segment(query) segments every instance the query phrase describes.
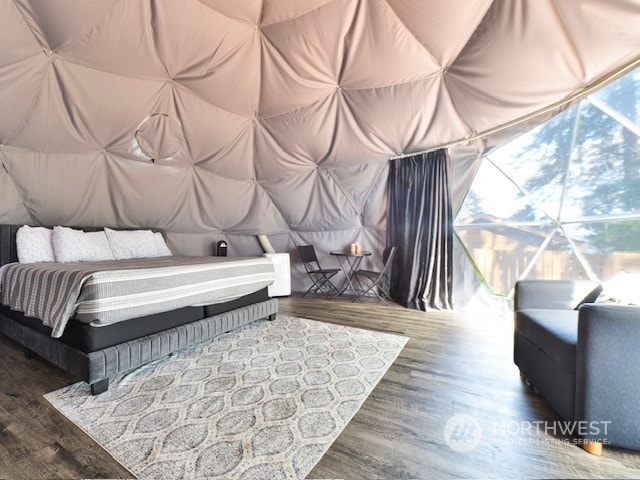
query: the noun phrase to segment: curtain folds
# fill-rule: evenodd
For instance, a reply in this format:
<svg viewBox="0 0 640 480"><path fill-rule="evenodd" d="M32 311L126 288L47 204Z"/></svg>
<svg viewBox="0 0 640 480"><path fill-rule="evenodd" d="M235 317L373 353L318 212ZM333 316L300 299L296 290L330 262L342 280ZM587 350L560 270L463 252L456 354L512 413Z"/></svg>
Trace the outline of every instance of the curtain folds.
<svg viewBox="0 0 640 480"><path fill-rule="evenodd" d="M389 177L387 235L387 245L399 247L393 268L390 294L394 301L407 307L420 310L452 308L452 266L453 244L453 220L447 168L448 163L446 149L390 162Z"/></svg>

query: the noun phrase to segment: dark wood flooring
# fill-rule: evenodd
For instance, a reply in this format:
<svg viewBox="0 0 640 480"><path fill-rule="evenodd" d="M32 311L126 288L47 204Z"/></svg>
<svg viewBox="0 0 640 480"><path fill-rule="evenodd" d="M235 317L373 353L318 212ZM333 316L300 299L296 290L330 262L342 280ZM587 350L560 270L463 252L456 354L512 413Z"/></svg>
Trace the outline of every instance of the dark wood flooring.
<svg viewBox="0 0 640 480"><path fill-rule="evenodd" d="M558 419L543 400L520 381L517 369L511 361L512 323L510 319L497 318L486 313L418 312L372 302L360 303L349 299L330 301L314 297L294 297L281 299L281 312L334 323L394 333L410 337L406 347L356 415L310 474L309 478L378 479L485 478L640 478L640 453L607 447L602 457L591 456L573 444L570 439L535 431L533 421L546 421L549 426ZM41 395L73 382L66 373L38 359L26 360L21 348L5 338L0 338L0 478L124 478L132 476L75 426L51 408ZM453 451L444 440L445 425L452 415L469 415L481 425L482 433L478 446L466 453Z"/></svg>

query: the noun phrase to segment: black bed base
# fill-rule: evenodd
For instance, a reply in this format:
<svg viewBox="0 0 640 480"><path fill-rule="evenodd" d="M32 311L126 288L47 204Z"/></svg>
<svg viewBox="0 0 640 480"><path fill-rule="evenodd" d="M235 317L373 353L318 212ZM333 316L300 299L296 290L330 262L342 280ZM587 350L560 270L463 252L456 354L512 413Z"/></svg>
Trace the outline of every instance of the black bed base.
<svg viewBox="0 0 640 480"><path fill-rule="evenodd" d="M108 390L109 379L147 363L257 320L262 319L274 320L278 310L278 300L273 298L264 301L243 306L212 316L91 352L86 353L63 343L59 340L27 326L3 314L0 314L0 332L36 354L63 369L78 379L88 383L94 395Z"/></svg>
<svg viewBox="0 0 640 480"><path fill-rule="evenodd" d="M254 303L269 300L268 289L264 288L255 292L227 302L196 307L192 306L180 308L176 310L149 315L98 327L72 319L67 323L63 335L58 339L63 343L83 352L87 353L129 341L138 338L216 315ZM14 311L4 305L0 304L0 313L46 335L51 335L52 329L43 325L39 319L25 316L22 312Z"/></svg>

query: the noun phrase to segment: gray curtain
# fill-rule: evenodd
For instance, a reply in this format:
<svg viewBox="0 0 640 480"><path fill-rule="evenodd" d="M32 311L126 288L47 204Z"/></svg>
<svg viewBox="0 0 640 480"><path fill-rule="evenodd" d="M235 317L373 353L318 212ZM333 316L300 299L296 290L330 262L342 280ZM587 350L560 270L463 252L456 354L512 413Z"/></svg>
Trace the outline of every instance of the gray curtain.
<svg viewBox="0 0 640 480"><path fill-rule="evenodd" d="M452 264L453 242L453 221L447 169L447 154L445 149L394 161L390 163L389 180L387 231L387 245L399 247L393 267L390 294L394 301L409 308L424 310L428 308L439 309L452 309Z"/></svg>

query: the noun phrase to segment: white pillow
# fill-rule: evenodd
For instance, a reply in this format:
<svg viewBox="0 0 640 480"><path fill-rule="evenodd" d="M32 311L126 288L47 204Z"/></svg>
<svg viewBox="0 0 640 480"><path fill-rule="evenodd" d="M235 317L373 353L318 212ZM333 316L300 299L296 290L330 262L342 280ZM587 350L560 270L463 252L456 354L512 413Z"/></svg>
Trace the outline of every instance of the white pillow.
<svg viewBox="0 0 640 480"><path fill-rule="evenodd" d="M171 250L168 247L163 236L161 232L155 232L154 234L156 249L157 256L171 256L172 254Z"/></svg>
<svg viewBox="0 0 640 480"><path fill-rule="evenodd" d="M18 229L16 233L16 246L18 259L20 263L28 263L55 262L55 257L52 242L52 230L44 227L32 227L25 225Z"/></svg>
<svg viewBox="0 0 640 480"><path fill-rule="evenodd" d="M115 230L104 228L113 254L116 259L149 258L167 255L171 255L171 253L164 243L164 240L159 232L156 234L149 230ZM161 240L164 248L160 244Z"/></svg>
<svg viewBox="0 0 640 480"><path fill-rule="evenodd" d="M621 271L610 280L603 284L603 290L597 301L600 303L613 303L627 305L640 305L640 273L635 273L629 274L623 271Z"/></svg>
<svg viewBox="0 0 640 480"><path fill-rule="evenodd" d="M65 227L55 226L53 230L52 241L56 261L64 263L87 261L93 261L114 260L114 256L110 248L105 232L101 231L97 232L86 232Z"/></svg>

